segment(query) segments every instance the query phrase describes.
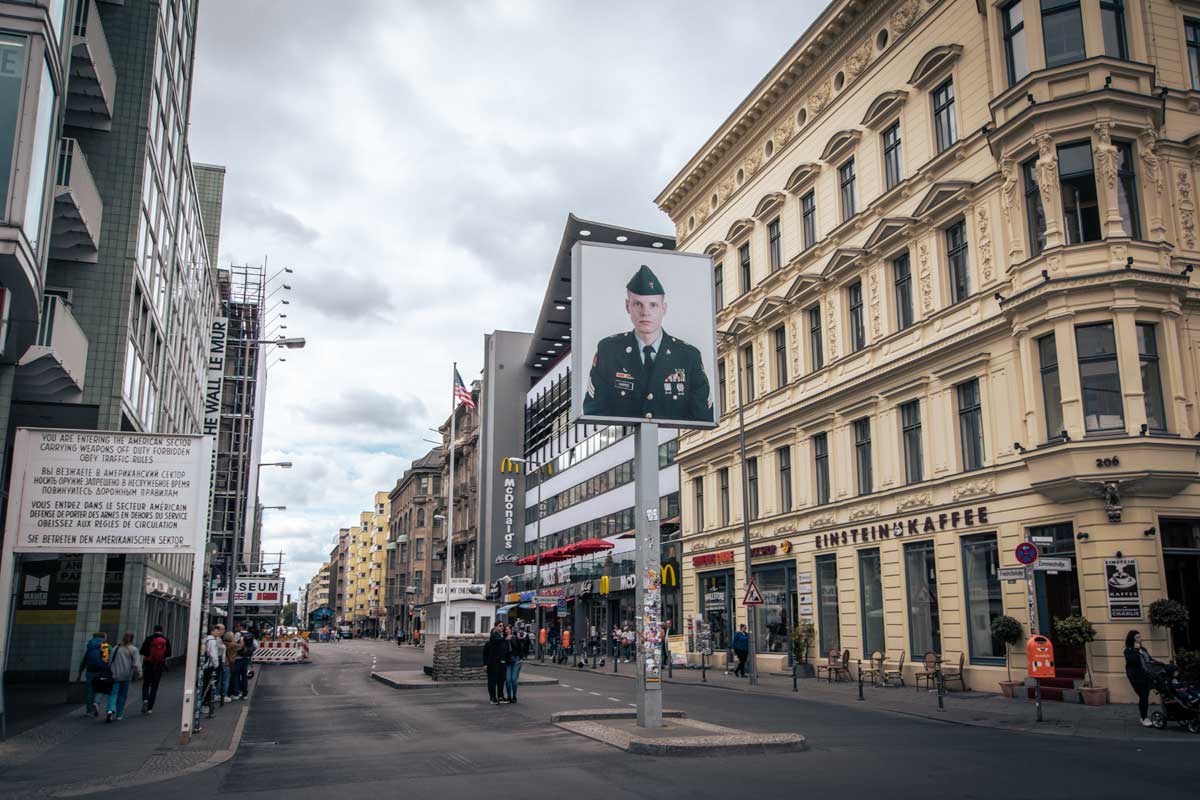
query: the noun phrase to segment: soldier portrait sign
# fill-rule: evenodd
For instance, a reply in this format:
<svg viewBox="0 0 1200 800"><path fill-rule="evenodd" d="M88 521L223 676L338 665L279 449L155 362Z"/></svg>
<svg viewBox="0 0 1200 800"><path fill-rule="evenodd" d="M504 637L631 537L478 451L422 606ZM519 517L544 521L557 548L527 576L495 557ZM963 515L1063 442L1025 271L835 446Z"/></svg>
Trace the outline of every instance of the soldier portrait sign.
<svg viewBox="0 0 1200 800"><path fill-rule="evenodd" d="M707 256L613 245L577 242L572 253L572 417L581 422L622 424L655 423L666 427L699 428L715 427L716 407L714 308L711 261Z"/></svg>

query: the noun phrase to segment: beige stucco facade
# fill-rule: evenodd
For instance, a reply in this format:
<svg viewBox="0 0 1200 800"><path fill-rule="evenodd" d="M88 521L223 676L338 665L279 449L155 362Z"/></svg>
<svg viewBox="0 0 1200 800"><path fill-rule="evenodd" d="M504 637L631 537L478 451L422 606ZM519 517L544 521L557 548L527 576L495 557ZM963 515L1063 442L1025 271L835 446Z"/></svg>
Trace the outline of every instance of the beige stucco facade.
<svg viewBox="0 0 1200 800"><path fill-rule="evenodd" d="M709 253L720 270L718 329L735 334L751 366L740 371L732 337L719 337L724 412L717 430L684 434L679 453L684 534L683 595L685 617L702 617L703 579L724 573L734 577L720 602L742 622L742 472L737 449L737 377L744 377L747 456L755 460L758 509L749 533L763 564L788 564L784 618L812 616L822 644L919 658L934 637L946 662L966 653L968 685L995 692L1006 668L986 628L1000 611L1028 625L1025 584L998 580L997 568L1016 566L1014 548L1033 535L1071 562L1071 571L1042 576L1040 628L1075 609L1097 626L1091 666L1114 700L1130 700L1121 653L1126 630L1140 628L1156 656L1167 657L1166 632L1149 627L1145 607L1168 594L1168 581L1192 581L1187 552L1171 552L1200 513L1197 473L1197 279L1187 268L1198 256L1195 193L1200 93L1192 89L1184 26L1196 3L1124 4L1125 58L1107 56L1099 0L1081 2L1082 58L1048 68L1038 2L1023 1L1026 75L1008 70L1005 5L962 0L833 3L663 191L657 201L677 224L681 250ZM1133 558L1140 586L1140 617L1111 619L1104 561ZM760 657L763 669L785 664L784 647ZM810 197L816 215L806 242L804 208ZM747 244L751 280L739 286ZM852 182L853 209L844 209L847 178ZM915 578L927 555L929 577Z"/></svg>

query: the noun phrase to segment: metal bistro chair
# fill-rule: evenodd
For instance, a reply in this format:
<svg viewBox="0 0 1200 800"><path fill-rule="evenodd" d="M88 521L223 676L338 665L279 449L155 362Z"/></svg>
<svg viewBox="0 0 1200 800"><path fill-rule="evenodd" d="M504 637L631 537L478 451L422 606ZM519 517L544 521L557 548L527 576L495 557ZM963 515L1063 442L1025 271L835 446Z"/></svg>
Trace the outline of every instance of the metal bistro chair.
<svg viewBox="0 0 1200 800"><path fill-rule="evenodd" d="M903 672L906 656L906 651L902 651L894 669L886 667L881 659L880 663L881 677L881 685L886 687L896 685L892 682L897 680L901 687L905 686L905 682Z"/></svg>
<svg viewBox="0 0 1200 800"><path fill-rule="evenodd" d="M871 655L868 660L868 665L860 668L863 680L868 680L874 685L878 685L879 680L882 670L882 664L884 660L884 656L880 651L876 650Z"/></svg>
<svg viewBox="0 0 1200 800"><path fill-rule="evenodd" d="M831 683L833 675L838 663L840 656L836 648L831 648L827 653L825 662L817 664L816 669L818 679L821 675L823 670L826 674L828 679Z"/></svg>
<svg viewBox="0 0 1200 800"><path fill-rule="evenodd" d="M933 688L933 684L936 672L937 662L937 655L932 651L928 651L924 654L923 661L923 669L914 670L914 681L917 689L920 690L922 681L924 681L927 689Z"/></svg>
<svg viewBox="0 0 1200 800"><path fill-rule="evenodd" d="M839 680L850 680L852 676L849 666L850 656L850 652L847 648L842 654L840 664L835 662L831 669L831 681L834 677Z"/></svg>
<svg viewBox="0 0 1200 800"><path fill-rule="evenodd" d="M961 688L964 692L968 690L965 681L965 653L960 653L960 656L957 669L947 669L943 668L942 675L943 686L952 681L959 683Z"/></svg>

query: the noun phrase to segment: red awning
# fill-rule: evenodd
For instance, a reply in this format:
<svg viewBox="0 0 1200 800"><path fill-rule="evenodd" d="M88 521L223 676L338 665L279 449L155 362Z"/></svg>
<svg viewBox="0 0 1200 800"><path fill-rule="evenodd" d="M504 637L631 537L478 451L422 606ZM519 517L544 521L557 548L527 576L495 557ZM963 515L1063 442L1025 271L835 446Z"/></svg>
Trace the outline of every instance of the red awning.
<svg viewBox="0 0 1200 800"><path fill-rule="evenodd" d="M585 555L603 551L613 549L614 545L606 540L595 538L590 538L568 545L563 548L564 552L568 553L572 556Z"/></svg>

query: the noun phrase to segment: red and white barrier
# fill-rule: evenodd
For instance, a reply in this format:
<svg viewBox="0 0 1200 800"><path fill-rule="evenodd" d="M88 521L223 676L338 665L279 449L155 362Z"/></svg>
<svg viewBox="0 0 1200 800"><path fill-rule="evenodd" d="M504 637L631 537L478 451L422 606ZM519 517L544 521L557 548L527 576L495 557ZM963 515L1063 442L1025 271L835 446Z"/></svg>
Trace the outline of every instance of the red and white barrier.
<svg viewBox="0 0 1200 800"><path fill-rule="evenodd" d="M309 653L308 642L301 640L262 643L255 651L251 659L253 663L307 663L309 659Z"/></svg>

